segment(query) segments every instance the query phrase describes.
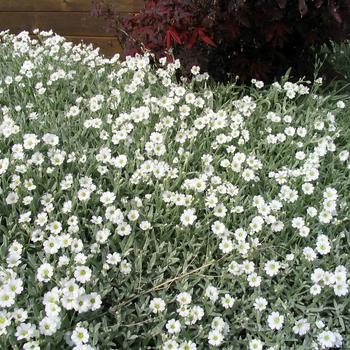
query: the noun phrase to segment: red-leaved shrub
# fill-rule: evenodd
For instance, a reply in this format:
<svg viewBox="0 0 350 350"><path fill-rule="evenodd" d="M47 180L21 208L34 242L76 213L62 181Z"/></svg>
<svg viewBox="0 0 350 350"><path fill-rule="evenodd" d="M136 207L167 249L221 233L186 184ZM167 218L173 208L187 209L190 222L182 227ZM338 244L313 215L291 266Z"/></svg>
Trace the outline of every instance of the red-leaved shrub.
<svg viewBox="0 0 350 350"><path fill-rule="evenodd" d="M100 0L95 0L94 11L107 18L116 25L116 30L124 46L124 55L133 55L148 49L158 57L179 58L187 71L194 65L199 65L203 71L207 71L216 79L222 81L238 75L243 82L253 78L270 81L281 76L291 67L294 75L312 77L315 53L319 47L332 41L341 42L349 35L350 19L350 0L149 0L145 2L145 8L138 13L123 17L107 7L102 7Z"/></svg>

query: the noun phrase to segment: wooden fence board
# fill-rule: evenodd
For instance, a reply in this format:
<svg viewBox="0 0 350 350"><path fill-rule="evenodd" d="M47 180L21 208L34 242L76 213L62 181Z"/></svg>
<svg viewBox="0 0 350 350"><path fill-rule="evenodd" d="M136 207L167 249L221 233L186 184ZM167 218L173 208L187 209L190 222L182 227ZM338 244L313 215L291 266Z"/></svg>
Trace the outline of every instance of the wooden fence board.
<svg viewBox="0 0 350 350"><path fill-rule="evenodd" d="M101 52L109 56L122 50L121 46L113 31L108 31L104 17L95 18L90 15L91 7L91 0L0 0L0 31L9 29L11 33L18 33L24 30L31 32L37 28L44 30L52 30L58 34L67 37L68 40L75 42L83 41L88 43L92 43L101 48ZM144 5L144 0L105 0L114 9L121 12L123 16L141 9Z"/></svg>
<svg viewBox="0 0 350 350"><path fill-rule="evenodd" d="M0 12L0 30L10 29L11 33L17 33L23 30L31 31L34 29L38 28L42 30L52 30L60 35L87 36L112 36L116 33L110 32L106 29L105 19L101 18L91 17L89 13L81 12Z"/></svg>
<svg viewBox="0 0 350 350"><path fill-rule="evenodd" d="M81 42L82 41L87 44L93 44L94 48L99 47L101 52L102 53L106 55L108 57L110 57L117 53L122 51L122 48L117 38L111 37L84 37L70 36L66 36L66 39L77 44Z"/></svg>
<svg viewBox="0 0 350 350"><path fill-rule="evenodd" d="M5 11L22 12L27 11L36 12L61 11L68 11L89 12L91 9L91 0L0 0L0 12ZM138 10L142 8L144 4L144 0L108 0L112 7L118 11L127 12L133 12Z"/></svg>

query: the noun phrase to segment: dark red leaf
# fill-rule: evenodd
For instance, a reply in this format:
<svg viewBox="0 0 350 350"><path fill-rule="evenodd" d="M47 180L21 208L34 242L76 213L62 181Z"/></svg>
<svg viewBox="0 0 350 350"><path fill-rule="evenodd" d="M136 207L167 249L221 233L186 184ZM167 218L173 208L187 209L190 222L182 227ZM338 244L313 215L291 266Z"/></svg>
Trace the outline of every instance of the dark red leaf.
<svg viewBox="0 0 350 350"><path fill-rule="evenodd" d="M287 34L290 32L290 29L285 25L281 22L276 22L278 23L274 23L266 28L265 32L267 42L271 42L274 46L278 47L282 47L286 39Z"/></svg>
<svg viewBox="0 0 350 350"><path fill-rule="evenodd" d="M315 7L318 8L319 8L323 5L324 1L325 0L316 0L315 3Z"/></svg>
<svg viewBox="0 0 350 350"><path fill-rule="evenodd" d="M228 35L230 40L234 40L239 36L240 30L240 26L236 23L231 23L227 25L227 27Z"/></svg>
<svg viewBox="0 0 350 350"><path fill-rule="evenodd" d="M276 0L278 4L278 6L282 9L284 9L286 6L288 0Z"/></svg>
<svg viewBox="0 0 350 350"><path fill-rule="evenodd" d="M182 44L182 41L177 31L173 28L172 28L168 31L170 31L170 34L174 41L179 44Z"/></svg>
<svg viewBox="0 0 350 350"><path fill-rule="evenodd" d="M299 0L299 10L301 17L303 17L307 14L308 10L308 8L306 4L306 1L304 0Z"/></svg>
<svg viewBox="0 0 350 350"><path fill-rule="evenodd" d="M168 50L170 49L171 45L171 35L169 31L167 31L165 36L166 48Z"/></svg>
<svg viewBox="0 0 350 350"><path fill-rule="evenodd" d="M197 39L198 35L198 29L195 29L193 33L192 34L191 38L188 43L187 46L187 47L191 49L194 45Z"/></svg>
<svg viewBox="0 0 350 350"><path fill-rule="evenodd" d="M339 7L334 0L331 0L330 5L330 9L331 13L334 18L338 23L342 23L342 18L339 13L338 11Z"/></svg>
<svg viewBox="0 0 350 350"><path fill-rule="evenodd" d="M318 35L316 34L318 33L311 32L309 33L307 33L305 37L305 41L306 41L308 45L312 46L316 45L319 41L320 39Z"/></svg>
<svg viewBox="0 0 350 350"><path fill-rule="evenodd" d="M174 59L172 55L168 54L166 56L168 64L169 63L173 63L174 61Z"/></svg>
<svg viewBox="0 0 350 350"><path fill-rule="evenodd" d="M166 48L170 50L171 44L172 39L174 42L178 44L182 44L182 41L179 35L176 30L172 27L166 31L165 42L166 40Z"/></svg>
<svg viewBox="0 0 350 350"><path fill-rule="evenodd" d="M211 38L205 34L203 29L199 29L198 34L199 36L203 41L204 42L209 45L214 47L218 47L217 46Z"/></svg>

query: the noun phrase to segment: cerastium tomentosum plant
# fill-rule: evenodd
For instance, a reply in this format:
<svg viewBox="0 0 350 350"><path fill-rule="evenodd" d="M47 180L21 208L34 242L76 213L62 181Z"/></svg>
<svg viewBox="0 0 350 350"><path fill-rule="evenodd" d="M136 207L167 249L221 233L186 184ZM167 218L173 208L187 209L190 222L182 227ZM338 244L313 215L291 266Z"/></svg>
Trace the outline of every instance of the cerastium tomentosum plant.
<svg viewBox="0 0 350 350"><path fill-rule="evenodd" d="M179 61L168 64L162 59L152 68L149 56L138 56L122 61L102 57L90 47L70 43L50 32L35 31L36 39L24 32L16 36L1 32L0 57L0 210L1 222L0 323L0 349L209 349L213 348L262 350L349 348L348 276L350 235L348 228L349 155L345 129L339 127L338 120L343 120L346 104L336 96L321 93L321 81L292 83L285 80L268 86L257 80L248 88L233 85L209 87L208 76L194 66L192 82L184 83L176 77Z"/></svg>

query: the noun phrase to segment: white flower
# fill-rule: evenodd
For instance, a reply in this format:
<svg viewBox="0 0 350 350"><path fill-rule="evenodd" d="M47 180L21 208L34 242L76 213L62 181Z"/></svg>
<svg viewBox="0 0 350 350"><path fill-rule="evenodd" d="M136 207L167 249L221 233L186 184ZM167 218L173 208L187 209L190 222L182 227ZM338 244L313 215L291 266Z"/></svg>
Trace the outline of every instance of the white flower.
<svg viewBox="0 0 350 350"><path fill-rule="evenodd" d="M181 325L179 321L174 319L170 319L166 324L166 328L169 334L176 334L180 332L181 330Z"/></svg>
<svg viewBox="0 0 350 350"><path fill-rule="evenodd" d="M182 305L187 305L191 303L192 299L191 295L190 294L186 292L181 292L183 293L178 294L176 298L177 302Z"/></svg>
<svg viewBox="0 0 350 350"><path fill-rule="evenodd" d="M280 268L280 264L279 262L274 260L269 260L271 261L266 262L264 268L265 271L268 276L272 277L278 274Z"/></svg>
<svg viewBox="0 0 350 350"><path fill-rule="evenodd" d="M227 254L233 251L234 245L233 247L233 242L229 239L223 239L219 245L220 250L225 254Z"/></svg>
<svg viewBox="0 0 350 350"><path fill-rule="evenodd" d="M2 286L0 289L0 307L5 308L7 308L11 306L15 303L15 298L16 294L7 286Z"/></svg>
<svg viewBox="0 0 350 350"><path fill-rule="evenodd" d="M315 322L316 327L320 329L324 328L325 326L324 322L321 320L319 320Z"/></svg>
<svg viewBox="0 0 350 350"><path fill-rule="evenodd" d="M152 313L160 313L164 311L166 306L166 304L163 299L159 298L156 298L152 299L149 306Z"/></svg>
<svg viewBox="0 0 350 350"><path fill-rule="evenodd" d="M287 254L286 257L286 261L293 261L295 257L295 256L292 252L291 254Z"/></svg>
<svg viewBox="0 0 350 350"><path fill-rule="evenodd" d="M131 264L124 259L120 263L120 271L121 273L126 275L130 273L131 271Z"/></svg>
<svg viewBox="0 0 350 350"><path fill-rule="evenodd" d="M268 303L266 299L261 297L259 297L255 299L254 303L254 307L256 310L261 311L265 310Z"/></svg>
<svg viewBox="0 0 350 350"><path fill-rule="evenodd" d="M180 344L179 350L197 350L197 345L193 342L190 340L188 341L186 341Z"/></svg>
<svg viewBox="0 0 350 350"><path fill-rule="evenodd" d="M323 280L325 272L324 270L320 268L316 268L312 274L311 276L311 280L315 283L317 283Z"/></svg>
<svg viewBox="0 0 350 350"><path fill-rule="evenodd" d="M128 216L127 216L130 221L136 221L139 217L139 212L136 210L131 210L130 212L129 210Z"/></svg>
<svg viewBox="0 0 350 350"><path fill-rule="evenodd" d="M87 330L83 327L76 327L72 333L71 338L72 341L75 345L79 345L87 343L89 339L89 334Z"/></svg>
<svg viewBox="0 0 350 350"><path fill-rule="evenodd" d="M317 257L317 255L314 250L310 247L305 247L303 250L303 254L306 260L311 261L315 260Z"/></svg>
<svg viewBox="0 0 350 350"><path fill-rule="evenodd" d="M54 268L48 263L44 263L38 268L37 273L37 279L41 282L48 282L51 278L53 275Z"/></svg>
<svg viewBox="0 0 350 350"><path fill-rule="evenodd" d="M194 75L198 75L200 72L200 67L198 66L193 66L191 69L191 73Z"/></svg>
<svg viewBox="0 0 350 350"><path fill-rule="evenodd" d="M18 323L22 323L26 321L28 317L28 312L22 308L16 308L13 312L13 316L14 320Z"/></svg>
<svg viewBox="0 0 350 350"><path fill-rule="evenodd" d="M297 321L296 321L294 326L293 328L293 332L298 335L302 336L308 333L310 329L310 323L308 323L306 319L301 319Z"/></svg>
<svg viewBox="0 0 350 350"><path fill-rule="evenodd" d="M334 294L338 296L345 296L345 295L349 294L349 288L347 283L345 282L336 282L333 286Z"/></svg>
<svg viewBox="0 0 350 350"><path fill-rule="evenodd" d="M269 327L273 330L278 330L282 329L284 322L284 316L277 312L272 312L268 317L268 323Z"/></svg>
<svg viewBox="0 0 350 350"><path fill-rule="evenodd" d="M185 226L188 226L193 224L197 218L197 217L195 214L195 209L185 209L183 213L180 218L181 223Z"/></svg>
<svg viewBox="0 0 350 350"><path fill-rule="evenodd" d="M307 214L311 217L315 217L317 214L317 209L313 207L308 207L307 212Z"/></svg>
<svg viewBox="0 0 350 350"><path fill-rule="evenodd" d="M23 349L26 350L40 350L40 346L38 341L29 341L23 344Z"/></svg>
<svg viewBox="0 0 350 350"><path fill-rule="evenodd" d="M50 317L57 317L59 314L61 310L61 307L54 303L49 303L45 304L45 311L47 316Z"/></svg>
<svg viewBox="0 0 350 350"><path fill-rule="evenodd" d="M8 205L15 204L18 202L19 198L18 194L15 192L11 192L7 195L6 200L6 202ZM0 173L1 171L1 160L0 162Z"/></svg>
<svg viewBox="0 0 350 350"><path fill-rule="evenodd" d="M223 205L225 204L220 203L219 204L215 206L214 211L214 215L218 217L223 218L225 217L227 212L227 208Z"/></svg>
<svg viewBox="0 0 350 350"><path fill-rule="evenodd" d="M42 139L44 142L44 143L53 147L58 145L59 141L58 135L57 137L56 135L49 133L47 133L43 135Z"/></svg>
<svg viewBox="0 0 350 350"><path fill-rule="evenodd" d="M166 341L165 342L162 347L162 350L177 350L179 349L179 345L175 340L171 339Z"/></svg>
<svg viewBox="0 0 350 350"><path fill-rule="evenodd" d="M101 297L98 293L94 292L86 295L85 294L85 298L89 307L92 311L98 310L101 306L102 305L102 301Z"/></svg>
<svg viewBox="0 0 350 350"><path fill-rule="evenodd" d="M75 269L74 274L75 279L81 283L85 283L89 281L91 279L92 273L91 269L86 266L79 266Z"/></svg>
<svg viewBox="0 0 350 350"><path fill-rule="evenodd" d="M10 280L9 280L7 285L8 287L11 291L12 292L18 295L22 293L23 289L23 281L19 278L14 278Z"/></svg>
<svg viewBox="0 0 350 350"><path fill-rule="evenodd" d="M347 161L349 158L349 151L345 150L343 152L342 150L339 154L339 160L343 162Z"/></svg>
<svg viewBox="0 0 350 350"><path fill-rule="evenodd" d="M44 317L39 323L39 329L40 333L46 336L50 336L57 332L57 331L59 328L61 323L59 318L55 317Z"/></svg>
<svg viewBox="0 0 350 350"><path fill-rule="evenodd" d="M9 164L9 159L7 158L2 158L4 159L0 159L0 175L4 174L8 168Z"/></svg>
<svg viewBox="0 0 350 350"><path fill-rule="evenodd" d="M330 241L317 241L316 248L316 250L319 254L324 255L328 254L331 250L331 246L329 242Z"/></svg>
<svg viewBox="0 0 350 350"><path fill-rule="evenodd" d="M29 150L31 150L35 148L35 147L40 141L38 138L35 134L24 134L23 139L23 145L24 149Z"/></svg>
<svg viewBox="0 0 350 350"><path fill-rule="evenodd" d="M84 188L83 188L79 190L77 194L79 200L82 201L88 201L90 199L91 193L88 189Z"/></svg>
<svg viewBox="0 0 350 350"><path fill-rule="evenodd" d="M251 273L253 274L248 275L247 280L249 284L250 287L256 287L260 286L262 278L255 273Z"/></svg>
<svg viewBox="0 0 350 350"><path fill-rule="evenodd" d="M230 294L225 294L225 296L221 298L221 302L222 306L226 309L232 308L234 304L235 300Z"/></svg>
<svg viewBox="0 0 350 350"><path fill-rule="evenodd" d="M311 183L307 182L302 185L302 190L305 194L309 195L313 193L314 191L314 185Z"/></svg>
<svg viewBox="0 0 350 350"><path fill-rule="evenodd" d="M51 233L56 234L60 233L62 230L62 224L60 222L56 221L55 221L50 224L49 223L48 229L49 229Z"/></svg>
<svg viewBox="0 0 350 350"><path fill-rule="evenodd" d="M100 198L101 203L105 206L106 206L113 203L115 201L116 197L114 193L109 191L102 193L102 194Z"/></svg>
<svg viewBox="0 0 350 350"><path fill-rule="evenodd" d="M132 230L131 226L125 222L121 222L117 227L116 229L116 233L120 236L127 236L131 234Z"/></svg>
<svg viewBox="0 0 350 350"><path fill-rule="evenodd" d="M317 339L319 343L323 349L332 348L333 348L336 342L336 338L333 332L329 331L324 331L318 335Z"/></svg>
<svg viewBox="0 0 350 350"><path fill-rule="evenodd" d="M338 197L337 190L331 187L327 187L324 192L323 195L324 199L332 200L333 201L337 199Z"/></svg>
<svg viewBox="0 0 350 350"><path fill-rule="evenodd" d="M151 223L148 221L142 221L140 224L140 228L144 231L150 230L152 227Z"/></svg>
<svg viewBox="0 0 350 350"><path fill-rule="evenodd" d="M217 330L212 330L209 332L208 339L208 343L213 346L220 346L222 343L224 339L224 338L221 332Z"/></svg>
<svg viewBox="0 0 350 350"><path fill-rule="evenodd" d="M261 341L257 339L254 339L249 342L249 350L262 350L263 348L264 343Z"/></svg>
<svg viewBox="0 0 350 350"><path fill-rule="evenodd" d="M315 285L311 286L310 290L310 294L314 296L320 294L321 292L321 286L317 284L313 284Z"/></svg>
<svg viewBox="0 0 350 350"><path fill-rule="evenodd" d="M212 302L216 302L218 300L219 296L219 294L218 289L211 285L210 285L206 288L205 292L205 296L211 300Z"/></svg>
<svg viewBox="0 0 350 350"><path fill-rule="evenodd" d="M336 105L338 108L343 109L345 108L345 103L342 101L338 101Z"/></svg>
<svg viewBox="0 0 350 350"><path fill-rule="evenodd" d="M109 254L108 253L107 258L106 260L108 264L112 265L116 265L121 262L122 259L120 254L115 252L113 254Z"/></svg>
<svg viewBox="0 0 350 350"><path fill-rule="evenodd" d="M17 326L15 335L18 340L22 340L23 339L28 340L33 337L36 329L35 325L34 325L30 323L22 323Z"/></svg>
<svg viewBox="0 0 350 350"><path fill-rule="evenodd" d="M102 244L106 242L111 234L111 231L107 228L103 228L105 229L98 230L96 233L95 238L98 243Z"/></svg>
<svg viewBox="0 0 350 350"><path fill-rule="evenodd" d="M67 117L69 117L73 116L73 117L78 115L80 111L78 106L71 106L68 112L67 113Z"/></svg>
<svg viewBox="0 0 350 350"><path fill-rule="evenodd" d="M216 221L211 225L211 229L215 235L221 236L226 230L226 228L224 224L219 221Z"/></svg>
<svg viewBox="0 0 350 350"><path fill-rule="evenodd" d="M117 168L120 169L125 167L127 163L127 157L124 155L120 155L115 158L111 160L112 164Z"/></svg>

